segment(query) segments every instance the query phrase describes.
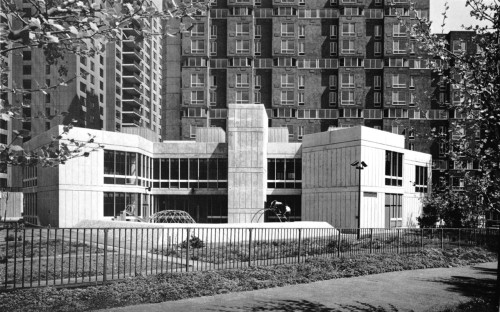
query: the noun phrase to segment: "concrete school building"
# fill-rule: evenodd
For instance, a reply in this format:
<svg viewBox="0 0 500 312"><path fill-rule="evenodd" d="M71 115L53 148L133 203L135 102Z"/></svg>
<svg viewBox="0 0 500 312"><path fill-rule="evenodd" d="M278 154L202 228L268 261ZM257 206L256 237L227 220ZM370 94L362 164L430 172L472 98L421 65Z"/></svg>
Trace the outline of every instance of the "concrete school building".
<svg viewBox="0 0 500 312"><path fill-rule="evenodd" d="M199 223L243 223L277 221L261 211L276 199L292 207L291 221L325 221L337 228L373 227L384 228L415 226L421 211L420 198L430 191L428 185L431 160L431 155L404 149L404 136L361 126L305 135L301 143L288 143L288 128L270 128L264 106L253 104L230 104L228 110L226 132L217 127L197 128L195 141L169 141L157 142L146 139L144 133L132 134L75 128L68 133L71 138L85 140L91 135L105 147L85 157L75 158L55 168L27 168L23 177L23 191L26 199L24 212L26 219L45 225L68 227L89 219L110 220L127 208L138 216L147 217L161 210L185 210ZM63 131L59 125L27 142L25 148L32 149L49 142ZM356 161L368 164L363 170L358 170L350 164Z"/></svg>

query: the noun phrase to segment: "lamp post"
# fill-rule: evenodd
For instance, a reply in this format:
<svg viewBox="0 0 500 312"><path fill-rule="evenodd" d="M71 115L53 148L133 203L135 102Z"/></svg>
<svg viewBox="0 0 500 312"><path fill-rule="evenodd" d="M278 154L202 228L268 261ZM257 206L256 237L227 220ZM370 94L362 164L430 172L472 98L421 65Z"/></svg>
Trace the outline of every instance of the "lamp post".
<svg viewBox="0 0 500 312"><path fill-rule="evenodd" d="M358 170L358 207L357 216L358 222L357 239L360 239L361 233L361 221L360 217L361 211L361 170L363 170L368 165L363 161L359 161L357 160L352 163L351 162L351 166Z"/></svg>

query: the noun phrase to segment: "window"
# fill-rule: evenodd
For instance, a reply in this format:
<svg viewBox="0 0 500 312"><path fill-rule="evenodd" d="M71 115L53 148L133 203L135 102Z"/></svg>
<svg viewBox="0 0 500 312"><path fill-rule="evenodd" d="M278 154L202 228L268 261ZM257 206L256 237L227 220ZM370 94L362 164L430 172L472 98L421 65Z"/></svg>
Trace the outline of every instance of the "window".
<svg viewBox="0 0 500 312"><path fill-rule="evenodd" d="M23 68L23 75L31 75L32 70L31 69L31 65L24 65Z"/></svg>
<svg viewBox="0 0 500 312"><path fill-rule="evenodd" d="M254 102L257 103L262 103L261 96L261 92L259 91L255 91L254 94Z"/></svg>
<svg viewBox="0 0 500 312"><path fill-rule="evenodd" d="M248 40L236 40L236 53L239 54L245 54L250 53L250 41Z"/></svg>
<svg viewBox="0 0 500 312"><path fill-rule="evenodd" d="M304 96L305 96L303 92L299 92L298 95L298 105L304 105L305 103Z"/></svg>
<svg viewBox="0 0 500 312"><path fill-rule="evenodd" d="M197 74L191 74L191 87L204 87L205 85L205 78L204 74L195 73Z"/></svg>
<svg viewBox="0 0 500 312"><path fill-rule="evenodd" d="M374 76L374 85L373 83L374 90L380 90L381 88L381 83L382 85L381 81L381 79L382 81L381 76Z"/></svg>
<svg viewBox="0 0 500 312"><path fill-rule="evenodd" d="M410 99L409 106L415 106L416 103L415 102L416 97L414 93L410 93Z"/></svg>
<svg viewBox="0 0 500 312"><path fill-rule="evenodd" d="M452 190L463 190L465 186L464 178L456 177L451 177L451 184Z"/></svg>
<svg viewBox="0 0 500 312"><path fill-rule="evenodd" d="M453 46L453 52L465 52L466 50L466 42L465 42L461 40L455 40L452 42Z"/></svg>
<svg viewBox="0 0 500 312"><path fill-rule="evenodd" d="M191 125L190 123L190 138L195 139L196 137L196 132L197 126L195 125ZM177 168L179 167L175 166L176 168L174 169L174 166L172 166L172 170L174 170L179 169ZM174 176L174 174L171 175Z"/></svg>
<svg viewBox="0 0 500 312"><path fill-rule="evenodd" d="M415 54L415 49L416 49L415 47L416 45L414 41L411 41L410 43L409 50L410 54Z"/></svg>
<svg viewBox="0 0 500 312"><path fill-rule="evenodd" d="M210 94L210 106L216 106L217 102L216 92L215 91L211 91Z"/></svg>
<svg viewBox="0 0 500 312"><path fill-rule="evenodd" d="M205 41L203 40L192 40L191 43L191 52L195 54L197 54L204 53L205 49L204 50Z"/></svg>
<svg viewBox="0 0 500 312"><path fill-rule="evenodd" d="M376 107L380 107L381 103L381 92L374 92L374 106Z"/></svg>
<svg viewBox="0 0 500 312"><path fill-rule="evenodd" d="M354 103L354 91L342 91L341 94L341 104L344 105L353 105Z"/></svg>
<svg viewBox="0 0 500 312"><path fill-rule="evenodd" d="M393 24L393 36L396 37L406 37L407 35L406 30L406 26L399 23L395 24Z"/></svg>
<svg viewBox="0 0 500 312"><path fill-rule="evenodd" d="M403 158L403 154L401 153L390 151L386 151L385 166L385 185L396 186L402 186L402 180Z"/></svg>
<svg viewBox="0 0 500 312"><path fill-rule="evenodd" d="M196 23L192 25L191 34L191 36L203 36L204 34L205 29L205 25L202 23Z"/></svg>
<svg viewBox="0 0 500 312"><path fill-rule="evenodd" d="M335 90L337 87L337 75L329 75L329 89L331 90Z"/></svg>
<svg viewBox="0 0 500 312"><path fill-rule="evenodd" d="M292 90L282 90L281 93L281 104L284 105L293 105L294 103L294 91Z"/></svg>
<svg viewBox="0 0 500 312"><path fill-rule="evenodd" d="M419 166L415 166L415 180L414 184L415 188L415 192L423 193L427 193L428 189L428 169L427 167Z"/></svg>
<svg viewBox="0 0 500 312"><path fill-rule="evenodd" d="M304 55L305 53L305 42L303 41L299 41L298 44L298 54L300 55Z"/></svg>
<svg viewBox="0 0 500 312"><path fill-rule="evenodd" d="M438 101L439 105L445 105L446 99L446 97L444 92L440 92L439 95L439 99Z"/></svg>
<svg viewBox="0 0 500 312"><path fill-rule="evenodd" d="M281 53L288 54L293 54L295 50L295 44L294 46L295 41L293 40L282 40L281 43Z"/></svg>
<svg viewBox="0 0 500 312"><path fill-rule="evenodd" d="M376 39L378 39L382 37L382 26L380 25L375 25L374 28L374 35Z"/></svg>
<svg viewBox="0 0 500 312"><path fill-rule="evenodd" d="M305 38L305 27L307 26L303 25L299 25L298 28L298 37L301 38Z"/></svg>
<svg viewBox="0 0 500 312"><path fill-rule="evenodd" d="M30 61L32 58L32 52L30 51L24 51L22 52L23 58L23 60L26 61Z"/></svg>
<svg viewBox="0 0 500 312"><path fill-rule="evenodd" d="M406 80L404 75L397 74L393 74L392 77L392 87L395 88L406 88Z"/></svg>
<svg viewBox="0 0 500 312"><path fill-rule="evenodd" d="M294 75L290 74L282 74L281 77L281 87L284 88L294 88L295 86L294 79Z"/></svg>
<svg viewBox="0 0 500 312"><path fill-rule="evenodd" d="M341 76L341 87L344 88L354 88L354 74L348 73L342 73Z"/></svg>
<svg viewBox="0 0 500 312"><path fill-rule="evenodd" d="M45 95L45 103L50 103L51 101L51 95L52 94L48 93L46 94Z"/></svg>
<svg viewBox="0 0 500 312"><path fill-rule="evenodd" d="M330 25L330 38L337 38L337 29L338 29L337 25Z"/></svg>
<svg viewBox="0 0 500 312"><path fill-rule="evenodd" d="M403 91L392 91L392 104L395 105L405 105L406 103L406 93Z"/></svg>
<svg viewBox="0 0 500 312"><path fill-rule="evenodd" d="M411 89L415 89L415 76L410 76L409 87Z"/></svg>
<svg viewBox="0 0 500 312"><path fill-rule="evenodd" d="M380 42L374 42L374 54L377 56L381 55L382 49L382 43Z"/></svg>
<svg viewBox="0 0 500 312"><path fill-rule="evenodd" d="M394 40L393 43L393 53L396 54L403 54L407 52L407 42L402 40Z"/></svg>
<svg viewBox="0 0 500 312"><path fill-rule="evenodd" d="M303 75L299 75L298 78L298 89L304 89L305 87L305 76Z"/></svg>
<svg viewBox="0 0 500 312"><path fill-rule="evenodd" d="M213 38L217 38L217 25L211 25L210 32L210 37Z"/></svg>
<svg viewBox="0 0 500 312"><path fill-rule="evenodd" d="M260 38L261 36L261 25L255 25L255 32L254 37L256 38Z"/></svg>
<svg viewBox="0 0 500 312"><path fill-rule="evenodd" d="M260 89L261 87L261 76L259 75L255 75L254 78L254 88L256 89Z"/></svg>
<svg viewBox="0 0 500 312"><path fill-rule="evenodd" d="M341 52L345 54L354 54L355 52L354 44L354 40L350 40L352 39L348 40L342 40L342 50Z"/></svg>
<svg viewBox="0 0 500 312"><path fill-rule="evenodd" d="M217 55L217 42L215 41L211 41L210 44L210 54L213 55Z"/></svg>
<svg viewBox="0 0 500 312"><path fill-rule="evenodd" d="M302 140L304 133L304 126L298 126L297 136L298 140Z"/></svg>
<svg viewBox="0 0 500 312"><path fill-rule="evenodd" d="M335 56L337 55L338 43L336 42L330 42L330 54L331 56Z"/></svg>
<svg viewBox="0 0 500 312"><path fill-rule="evenodd" d="M191 91L191 104L193 105L197 105L204 104L204 91Z"/></svg>
<svg viewBox="0 0 500 312"><path fill-rule="evenodd" d="M249 91L243 90L237 90L236 93L236 104L248 104L249 102Z"/></svg>
<svg viewBox="0 0 500 312"><path fill-rule="evenodd" d="M236 25L236 34L237 36L244 35L249 35L250 33L250 24L248 23L237 22Z"/></svg>
<svg viewBox="0 0 500 312"><path fill-rule="evenodd" d="M51 66L50 65L46 65L45 68L45 74L48 75L50 74L51 70Z"/></svg>
<svg viewBox="0 0 500 312"><path fill-rule="evenodd" d="M393 228L402 227L402 194L385 194L385 200L386 222L386 228Z"/></svg>
<svg viewBox="0 0 500 312"><path fill-rule="evenodd" d="M345 36L355 36L355 23L343 23L342 26L342 35Z"/></svg>
<svg viewBox="0 0 500 312"><path fill-rule="evenodd" d="M278 189L287 188L301 188L301 174L302 168L301 163L301 159L279 159L269 158L267 168L267 177L268 183L267 187L271 189L278 188ZM289 134L293 134L293 127L288 126Z"/></svg>
<svg viewBox="0 0 500 312"><path fill-rule="evenodd" d="M281 36L284 37L294 37L295 35L294 23L282 23L281 26Z"/></svg>
<svg viewBox="0 0 500 312"><path fill-rule="evenodd" d="M249 87L249 75L245 73L243 74L236 74L236 87L240 88L244 88Z"/></svg>
<svg viewBox="0 0 500 312"><path fill-rule="evenodd" d="M337 102L337 92L329 92L329 106L336 106Z"/></svg>

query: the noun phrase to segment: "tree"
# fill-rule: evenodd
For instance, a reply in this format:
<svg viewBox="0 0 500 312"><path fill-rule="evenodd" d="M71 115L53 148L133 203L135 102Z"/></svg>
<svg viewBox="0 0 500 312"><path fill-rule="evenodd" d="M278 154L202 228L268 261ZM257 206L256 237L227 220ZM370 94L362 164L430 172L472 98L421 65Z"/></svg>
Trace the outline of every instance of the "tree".
<svg viewBox="0 0 500 312"><path fill-rule="evenodd" d="M459 226L470 225L471 215L478 216L493 212L498 213L500 206L500 175L499 170L500 156L500 4L496 1L467 0L466 6L470 11L470 15L480 21L488 21L487 26L468 26L463 29L474 31L473 42L476 46L475 54L470 52L475 48L459 51L451 47L452 43L446 42L444 36L431 33L430 26L431 22L424 19L418 19L418 23L413 27L413 33L421 48L435 59L430 64L434 70L443 75L443 81L460 92L460 101L452 101L448 108L454 110L463 117L451 123L449 133L441 134L435 133L435 138L449 145L449 158L457 164L464 164L445 174L457 175L458 186L443 184L435 188L431 198L426 199L426 203L439 207L438 212L443 219L446 214L450 222L453 218L452 213L462 217L451 223ZM443 26L446 22L448 5L443 14Z"/></svg>
<svg viewBox="0 0 500 312"><path fill-rule="evenodd" d="M470 160L478 163L478 170L469 171L463 168L463 191L455 191L451 189L437 190L431 198L430 203L441 208L441 218L448 212L459 218L462 226L464 220L473 213L477 215L487 213L493 213L498 214L500 207L500 53L500 5L498 1L466 0L466 6L470 11L470 15L480 21L487 21L487 26L469 26L463 28L476 32L473 41L477 47L476 53L467 53L467 51L455 52L442 37L431 33L429 21L420 19L418 24L414 28L414 34L423 49L436 58L442 60L446 66L433 62L434 69L444 74L445 81L451 84L460 92L461 98L459 102L450 104L450 108L456 110L464 116L459 129L468 129L477 135L477 139L469 137L462 132L457 141L451 143L450 158L457 161ZM496 297L493 301L500 310L500 261L497 270L497 280ZM500 259L500 232L497 241L498 255ZM443 14L443 26L446 22L448 5Z"/></svg>
<svg viewBox="0 0 500 312"><path fill-rule="evenodd" d="M172 32L167 22L171 19L179 19L204 14L210 6L210 1L176 3L175 0L170 0L162 11L158 11L148 0L104 0L98 4L88 0L0 0L0 80L0 114L11 119L26 119L22 109L30 106L30 102L25 99L20 107L7 102L7 93L27 95L40 92L44 94L48 91L64 87L78 77L68 77L68 69L63 61L64 57L69 54L75 54L84 57L97 55L104 52L107 43L120 40L122 28L134 28L139 34L133 38L138 44L149 36L174 36L178 33L190 31L188 25L182 23ZM90 152L103 147L90 138L82 143L71 139L68 132L78 120L72 120L66 124L62 135L53 138L52 142L33 151L24 151L18 139L29 136L29 132L25 130L15 131L13 140L8 144L0 144L0 159L2 170L8 165L19 166L57 166L74 157L85 156ZM48 64L58 66L59 80L51 85L35 82L35 87L27 89L14 85L8 88L6 81L9 68L8 60L9 54L41 48ZM144 20L154 18L160 20L166 27L162 33L154 33L144 26ZM57 112L64 117L68 112ZM30 8L26 8L27 3Z"/></svg>

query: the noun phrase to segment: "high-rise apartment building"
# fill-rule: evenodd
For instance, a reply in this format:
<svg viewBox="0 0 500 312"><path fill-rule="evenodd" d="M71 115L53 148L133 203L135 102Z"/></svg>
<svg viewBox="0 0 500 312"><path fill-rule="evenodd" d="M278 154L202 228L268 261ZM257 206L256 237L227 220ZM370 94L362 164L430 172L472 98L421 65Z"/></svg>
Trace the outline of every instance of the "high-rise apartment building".
<svg viewBox="0 0 500 312"><path fill-rule="evenodd" d="M429 19L429 0L322 0L316 1L294 0L216 0L207 14L184 22L192 25L189 32L166 39L164 55L164 111L162 129L162 139L194 139L196 127L209 125L225 128L228 104L262 103L266 107L270 127L288 127L290 141L301 141L304 134L326 131L331 127L348 127L362 125L406 135L406 148L433 154L435 170L453 168L446 154L449 144L439 143L430 136L432 130L447 134L452 122L462 117L446 105L460 97L450 84L444 84L441 76L430 69L430 62L436 62L420 50L416 41L411 35L410 28L416 21L416 16ZM453 52L464 49L475 54L476 46L471 43L473 32L455 31L445 35Z"/></svg>
<svg viewBox="0 0 500 312"><path fill-rule="evenodd" d="M137 40L139 36L138 27L144 28L153 33L161 33L162 26L159 19L141 19L141 25L133 23L129 26L120 30L117 40L106 44L104 52L96 55L80 55L66 52L63 58L52 64L47 61L44 50L36 48L26 49L9 55L9 65L11 70L8 74L7 87L27 90L45 88L56 85L61 82L77 77L63 86L41 92L3 94L3 99L19 109L23 120L13 125L15 129L25 129L30 131L33 137L57 125L76 120L75 126L112 131L123 131L131 127L145 127L156 133L159 140L161 128L161 39L157 36L146 37L141 41ZM30 3L23 1L21 5L25 8L25 14L30 14ZM161 9L161 3L149 1L148 5ZM61 67L65 68L66 74L62 75ZM95 40L89 40L88 44L95 44Z"/></svg>

